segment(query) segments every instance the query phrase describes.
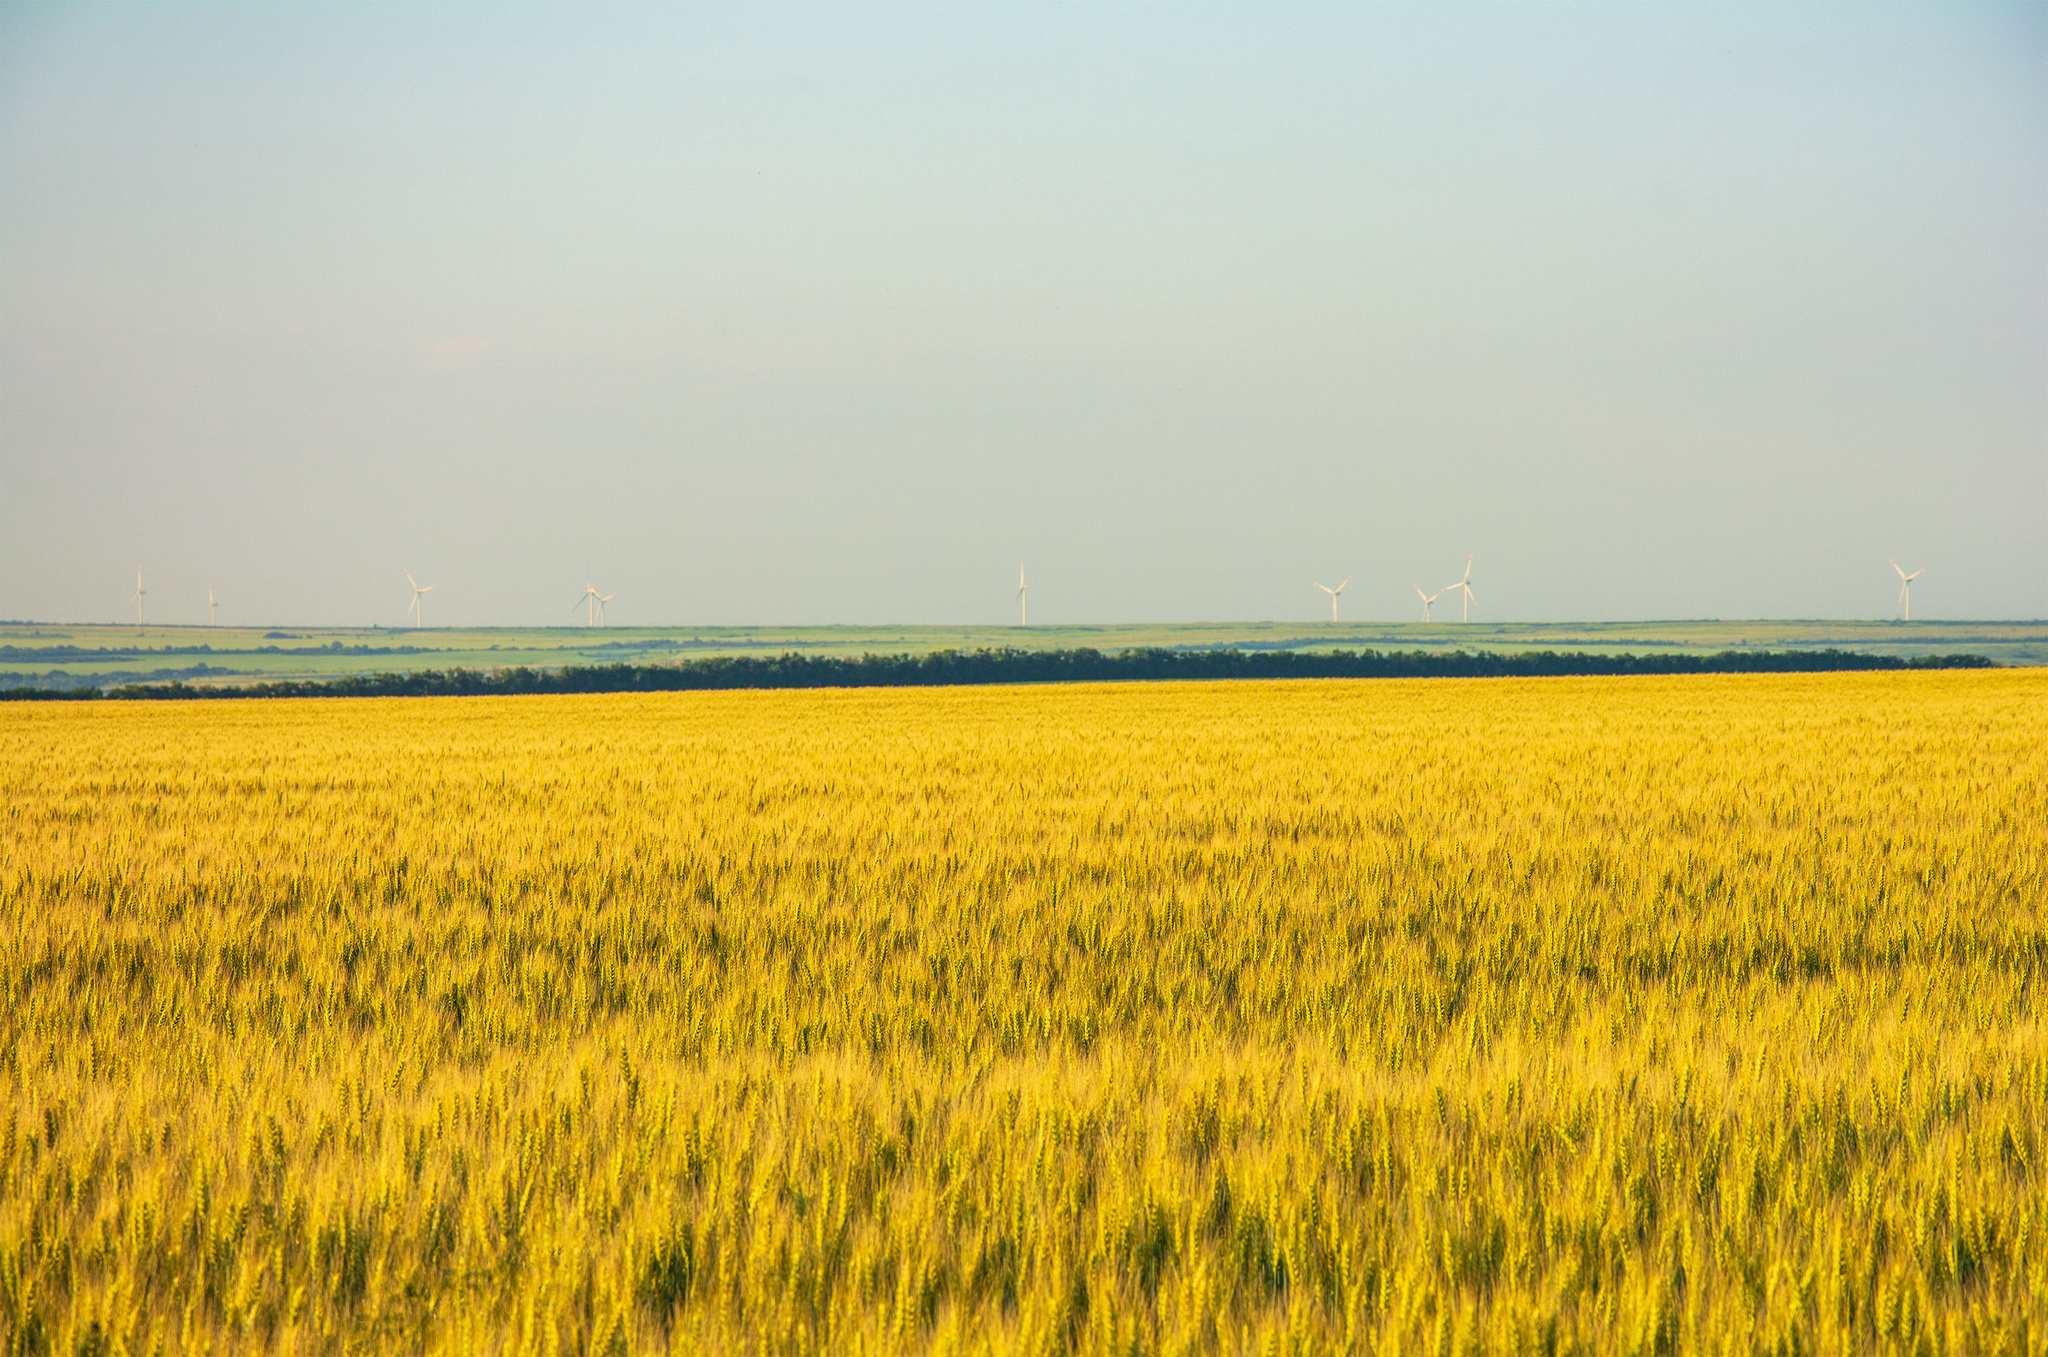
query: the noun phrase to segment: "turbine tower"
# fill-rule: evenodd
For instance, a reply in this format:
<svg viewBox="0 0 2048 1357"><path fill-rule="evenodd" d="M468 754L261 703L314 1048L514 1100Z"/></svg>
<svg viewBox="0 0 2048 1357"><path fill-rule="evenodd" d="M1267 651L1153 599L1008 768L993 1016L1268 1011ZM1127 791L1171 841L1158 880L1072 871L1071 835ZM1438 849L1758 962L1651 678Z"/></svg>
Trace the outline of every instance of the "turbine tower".
<svg viewBox="0 0 2048 1357"><path fill-rule="evenodd" d="M604 625L604 605L616 596L616 592L609 594L600 594L593 585L587 583L585 593L572 608L585 607L587 612L587 626Z"/></svg>
<svg viewBox="0 0 2048 1357"><path fill-rule="evenodd" d="M1463 609L1461 621L1469 622L1469 609L1474 596L1469 584L1473 561L1473 556L1469 554L1464 573L1460 580L1446 586L1446 590L1461 590Z"/></svg>
<svg viewBox="0 0 2048 1357"><path fill-rule="evenodd" d="M138 569L135 593L133 599L137 609L137 622L139 627L144 624L144 602L147 592L143 586L142 570Z"/></svg>
<svg viewBox="0 0 2048 1357"><path fill-rule="evenodd" d="M1901 580L1901 588L1899 596L1899 605L1902 615L1902 620L1910 621L1910 583L1924 573L1925 566L1909 574L1902 569L1894 559L1890 563Z"/></svg>
<svg viewBox="0 0 2048 1357"><path fill-rule="evenodd" d="M407 570L405 574L414 596L407 612L408 619L417 616L417 626L424 630L424 608L423 597L425 593L433 591L439 586L420 586Z"/></svg>
<svg viewBox="0 0 2048 1357"><path fill-rule="evenodd" d="M208 590L209 626L217 626L217 601L213 590L209 586Z"/></svg>
<svg viewBox="0 0 2048 1357"><path fill-rule="evenodd" d="M1448 589L1440 589L1434 593L1425 593L1418 584L1415 589L1422 601L1423 607L1423 615L1422 620L1426 623L1431 621L1431 605Z"/></svg>
<svg viewBox="0 0 2048 1357"><path fill-rule="evenodd" d="M1020 626L1028 626L1028 609L1027 588L1024 570L1020 564L1020 570L1018 596L1020 607Z"/></svg>
<svg viewBox="0 0 2048 1357"><path fill-rule="evenodd" d="M1333 623L1338 622L1338 597L1354 576L1347 575L1344 581L1333 589L1316 582L1315 587L1329 595L1331 600L1332 618Z"/></svg>

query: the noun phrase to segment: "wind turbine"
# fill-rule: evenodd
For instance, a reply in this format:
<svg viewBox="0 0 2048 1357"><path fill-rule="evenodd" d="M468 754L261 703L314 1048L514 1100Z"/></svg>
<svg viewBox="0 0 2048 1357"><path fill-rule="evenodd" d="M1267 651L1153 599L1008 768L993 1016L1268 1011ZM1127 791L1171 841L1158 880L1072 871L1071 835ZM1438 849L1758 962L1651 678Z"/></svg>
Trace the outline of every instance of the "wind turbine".
<svg viewBox="0 0 2048 1357"><path fill-rule="evenodd" d="M1437 598L1447 590L1448 586L1432 594L1425 594L1418 584L1415 589L1423 604L1423 616L1422 620L1426 623L1431 621L1430 608Z"/></svg>
<svg viewBox="0 0 2048 1357"><path fill-rule="evenodd" d="M423 597L425 593L433 591L439 586L420 586L407 570L406 577L413 590L413 598L406 615L411 618L417 615L417 625L424 630L424 610Z"/></svg>
<svg viewBox="0 0 2048 1357"><path fill-rule="evenodd" d="M138 569L135 594L132 601L136 604L138 626L142 626L144 622L144 602L147 592L143 586L142 570Z"/></svg>
<svg viewBox="0 0 2048 1357"><path fill-rule="evenodd" d="M208 590L209 626L217 626L217 601L213 590L209 586Z"/></svg>
<svg viewBox="0 0 2048 1357"><path fill-rule="evenodd" d="M1447 586L1445 590L1462 590L1463 611L1461 621L1469 622L1469 609L1475 595L1468 585L1474 557L1469 555L1463 578Z"/></svg>
<svg viewBox="0 0 2048 1357"><path fill-rule="evenodd" d="M1020 564L1020 570L1018 596L1020 607L1020 626L1028 626L1028 603L1024 569Z"/></svg>
<svg viewBox="0 0 2048 1357"><path fill-rule="evenodd" d="M616 596L616 592L609 594L600 594L593 585L587 583L585 595L571 609L580 606L587 607L587 626L604 625L604 605Z"/></svg>
<svg viewBox="0 0 2048 1357"><path fill-rule="evenodd" d="M1315 587L1329 595L1331 600L1333 624L1338 621L1338 597L1354 576L1347 575L1344 581L1333 589L1316 581Z"/></svg>
<svg viewBox="0 0 2048 1357"><path fill-rule="evenodd" d="M1910 621L1910 583L1924 573L1925 566L1909 574L1903 571L1896 561L1892 559L1891 564L1901 580L1899 603L1902 613L1902 620Z"/></svg>

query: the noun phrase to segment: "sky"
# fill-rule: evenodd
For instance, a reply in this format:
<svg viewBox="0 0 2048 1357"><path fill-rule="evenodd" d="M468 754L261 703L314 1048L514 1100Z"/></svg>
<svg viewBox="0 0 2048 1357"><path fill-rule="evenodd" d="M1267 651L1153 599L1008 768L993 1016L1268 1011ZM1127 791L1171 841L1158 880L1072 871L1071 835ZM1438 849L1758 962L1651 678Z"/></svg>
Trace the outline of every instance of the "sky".
<svg viewBox="0 0 2048 1357"><path fill-rule="evenodd" d="M139 568L153 622L204 622L211 587L224 624L399 625L418 576L436 625L569 625L588 581L611 593L615 626L1011 621L1020 566L1043 623L1317 619L1341 578L1346 618L1403 620L1473 557L1474 621L1890 616L1904 564L1917 618L2048 617L2048 5L1917 5L55 6L0 6L0 619L128 621Z"/></svg>

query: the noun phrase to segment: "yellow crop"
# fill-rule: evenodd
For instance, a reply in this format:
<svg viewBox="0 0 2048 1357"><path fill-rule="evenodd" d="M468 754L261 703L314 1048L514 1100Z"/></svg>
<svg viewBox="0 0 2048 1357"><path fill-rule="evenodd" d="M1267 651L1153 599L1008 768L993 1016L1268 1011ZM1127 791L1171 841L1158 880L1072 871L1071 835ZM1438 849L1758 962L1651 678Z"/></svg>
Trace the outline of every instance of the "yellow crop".
<svg viewBox="0 0 2048 1357"><path fill-rule="evenodd" d="M1852 676L1192 685L345 702L17 705L0 713L0 1345L6 1353L372 1352L2044 1352L2048 1333L2048 674L2010 672Z"/></svg>

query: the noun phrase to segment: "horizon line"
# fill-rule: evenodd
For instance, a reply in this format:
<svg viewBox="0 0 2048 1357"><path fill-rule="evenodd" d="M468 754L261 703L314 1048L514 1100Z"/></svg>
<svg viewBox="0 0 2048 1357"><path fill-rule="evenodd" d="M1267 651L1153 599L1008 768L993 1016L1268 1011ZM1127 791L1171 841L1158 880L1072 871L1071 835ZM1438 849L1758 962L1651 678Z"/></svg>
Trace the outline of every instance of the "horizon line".
<svg viewBox="0 0 2048 1357"><path fill-rule="evenodd" d="M2048 625L2048 617L1961 617L1904 619L1893 617L1682 617L1599 618L1470 621L1262 619L1175 621L1044 622L1025 625L1012 622L799 622L607 624L446 624L429 627L379 623L265 622L240 623L79 621L32 619L0 619L0 627L50 627L143 630L180 630L209 633L297 628L303 630L429 634L461 632L640 632L802 630L982 630L1012 632L1178 627L1193 628L1260 627L1349 628L1490 628L1580 626L1699 625L1839 625L1917 627L1928 625Z"/></svg>

